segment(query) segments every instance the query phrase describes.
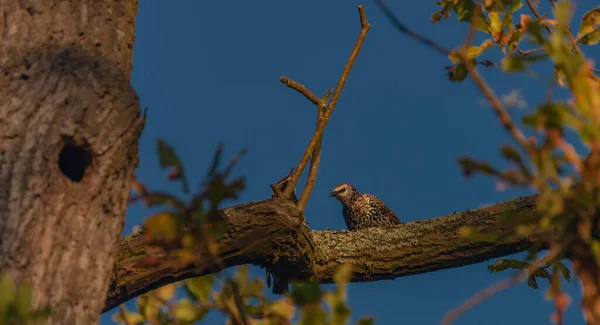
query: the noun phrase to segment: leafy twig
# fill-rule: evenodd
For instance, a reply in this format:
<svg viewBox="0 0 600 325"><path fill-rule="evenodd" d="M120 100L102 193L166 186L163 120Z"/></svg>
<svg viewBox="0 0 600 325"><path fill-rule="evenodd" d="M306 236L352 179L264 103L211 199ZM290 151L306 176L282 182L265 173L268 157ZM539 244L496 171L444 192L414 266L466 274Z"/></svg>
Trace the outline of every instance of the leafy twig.
<svg viewBox="0 0 600 325"><path fill-rule="evenodd" d="M544 48L534 48L536 49L523 50L517 49L516 52L523 56L526 56L534 53L546 51L546 49Z"/></svg>
<svg viewBox="0 0 600 325"><path fill-rule="evenodd" d="M443 325L448 325L462 314L480 303L486 299L501 291L502 291L524 281L529 278L530 274L533 274L540 269L543 265L548 263L557 257L563 250L559 247L555 247L543 258L538 260L527 268L523 270L513 277L494 284L479 292L445 315L440 324Z"/></svg>
<svg viewBox="0 0 600 325"><path fill-rule="evenodd" d="M544 18L538 13L537 9L533 3L532 4L531 0L526 0L526 2L529 8L538 20L540 21ZM542 25L548 32L548 33L552 34L550 27L545 24L542 24Z"/></svg>
<svg viewBox="0 0 600 325"><path fill-rule="evenodd" d="M566 26L566 30L565 30L568 38L571 43L573 52L577 54L581 52L574 37L573 36L572 32L568 26ZM540 22L543 18L539 13L535 7L535 5L530 1L532 0L526 0L527 5L536 17ZM544 28L548 31L549 34L552 34L552 31L550 27L545 24L542 24ZM554 0L550 0L550 2L553 8L556 9L556 4Z"/></svg>
<svg viewBox="0 0 600 325"><path fill-rule="evenodd" d="M578 47L577 42L573 36L573 34L569 26L567 24L566 26L566 31L565 29L568 38L571 44L573 52L576 54L579 54L580 52L579 45ZM556 4L554 0L550 0L550 2L553 8L556 9Z"/></svg>

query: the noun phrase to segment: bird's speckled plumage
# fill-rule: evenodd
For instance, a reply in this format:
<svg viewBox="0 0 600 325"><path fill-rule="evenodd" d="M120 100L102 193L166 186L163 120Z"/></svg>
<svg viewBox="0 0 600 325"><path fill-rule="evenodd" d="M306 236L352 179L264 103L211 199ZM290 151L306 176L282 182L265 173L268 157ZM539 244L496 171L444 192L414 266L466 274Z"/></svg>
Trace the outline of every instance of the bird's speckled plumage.
<svg viewBox="0 0 600 325"><path fill-rule="evenodd" d="M372 227L388 227L400 224L401 222L391 210L379 199L373 195L369 194L362 194L351 185L344 183L335 187L330 195L336 198L342 203L344 220L349 230L357 230Z"/></svg>
<svg viewBox="0 0 600 325"><path fill-rule="evenodd" d="M285 279L278 277L273 274L273 285L272 290L273 294L281 295L286 291L288 291L288 283L287 279ZM278 181L276 185L277 189L283 192L287 186L292 174L293 168L285 177ZM296 189L294 188L291 193L291 200L297 205L298 199L296 193ZM270 288L271 284L271 273L267 268L266 272L267 284ZM277 197L274 192L271 197L272 198Z"/></svg>
<svg viewBox="0 0 600 325"><path fill-rule="evenodd" d="M291 177L291 172L283 178L277 182L276 187L282 192L284 191ZM295 204L299 201L298 200L296 193L296 189L294 188L291 193L291 199ZM273 193L271 197L272 198L276 197L276 193Z"/></svg>

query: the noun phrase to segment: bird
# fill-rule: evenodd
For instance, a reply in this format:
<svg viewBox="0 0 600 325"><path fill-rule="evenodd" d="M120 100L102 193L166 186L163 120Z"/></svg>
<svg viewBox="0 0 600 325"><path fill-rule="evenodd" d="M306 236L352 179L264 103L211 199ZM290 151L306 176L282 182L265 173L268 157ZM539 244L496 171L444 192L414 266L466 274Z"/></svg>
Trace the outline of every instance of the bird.
<svg viewBox="0 0 600 325"><path fill-rule="evenodd" d="M269 269L266 269L266 275L267 283L268 287L271 287L271 275L273 278L273 283L272 290L273 294L280 295L284 294L284 292L288 291L288 283L287 279L286 279L272 275ZM292 168L289 173L280 180L275 185L280 192L284 192L291 178L294 168ZM294 188L291 193L289 199L295 203L293 204L297 204L298 200L296 193L296 189ZM277 196L274 192L270 198L274 198Z"/></svg>
<svg viewBox="0 0 600 325"><path fill-rule="evenodd" d="M328 197L334 197L342 203L344 220L348 229L352 231L373 227L390 227L401 223L397 216L378 198L371 194L362 194L353 186L347 183L343 183L336 186Z"/></svg>
<svg viewBox="0 0 600 325"><path fill-rule="evenodd" d="M277 182L275 186L276 186L279 191L283 193L291 179L294 168L292 168L289 173ZM296 193L296 189L294 188L291 193L290 196L289 200L293 201L295 205L296 203L297 205L298 199ZM271 198L275 198L277 196L274 192L271 197Z"/></svg>

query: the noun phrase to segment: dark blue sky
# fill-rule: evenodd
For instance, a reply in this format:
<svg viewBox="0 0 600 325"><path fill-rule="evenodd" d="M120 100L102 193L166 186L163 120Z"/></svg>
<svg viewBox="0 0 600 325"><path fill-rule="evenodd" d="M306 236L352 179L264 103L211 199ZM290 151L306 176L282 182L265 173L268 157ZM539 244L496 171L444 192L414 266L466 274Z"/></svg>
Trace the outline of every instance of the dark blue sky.
<svg viewBox="0 0 600 325"><path fill-rule="evenodd" d="M138 178L151 188L178 191L179 187L166 181L155 153L157 137L173 145L182 158L193 185L202 179L218 142L223 141L228 157L247 145L249 150L236 169L236 174L246 176L247 186L238 203L265 199L272 194L268 185L276 181L297 163L314 129L316 109L304 97L281 84L278 79L284 75L304 84L319 96L335 85L360 29L357 11L358 1L141 1L138 15L132 82L144 107L149 107L149 119L141 139ZM504 165L497 148L504 143L512 143L471 81L452 83L447 80L444 67L450 63L447 58L397 32L371 1L364 3L372 27L324 135L322 160L317 182L305 214L312 229L344 229L340 203L326 196L334 186L343 182L351 183L361 191L377 195L404 221L432 218L509 199L524 192L498 192L494 181L481 177L464 179L457 164L457 157L468 155ZM482 288L504 278L510 274L491 274L485 269L491 261L466 267L385 281L349 285L349 299L355 320L359 315L376 315L376 324L437 324L445 313ZM547 324L553 304L545 298L546 283L540 280L540 290L532 290L523 284L498 294L465 314L455 324L468 325ZM469 25L456 23L454 18L434 26L428 16L437 9L433 0L387 3L404 23L450 48L463 42ZM545 69L538 79L503 74L495 67L481 70L499 96L518 88L530 108L544 98L551 70ZM578 283L574 281L564 286L574 300L566 315L567 325L584 324L577 306L580 296ZM128 211L124 235L152 211L133 205ZM593 4L591 0L580 1L576 16ZM112 324L112 311L103 315L101 324ZM497 60L499 50L495 47L485 58ZM264 276L263 271L253 266L253 275ZM210 324L222 322L215 318Z"/></svg>

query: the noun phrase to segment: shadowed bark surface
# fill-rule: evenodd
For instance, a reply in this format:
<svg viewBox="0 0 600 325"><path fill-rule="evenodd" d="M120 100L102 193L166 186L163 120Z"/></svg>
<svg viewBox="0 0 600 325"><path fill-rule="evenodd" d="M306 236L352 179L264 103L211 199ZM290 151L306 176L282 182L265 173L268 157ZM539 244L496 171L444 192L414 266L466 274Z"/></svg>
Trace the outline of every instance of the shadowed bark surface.
<svg viewBox="0 0 600 325"><path fill-rule="evenodd" d="M352 263L354 267L353 282L375 281L463 266L523 251L535 244L544 244L541 232L528 237L505 236L496 240L474 239L469 240L459 236L459 229L463 226L473 227L480 232L491 232L508 235L513 232L509 229L503 229L498 223L498 215L504 212L512 212L524 217L535 212L535 197L521 197L479 210L454 213L447 216L407 223L388 229L375 228L352 232L347 231L311 230L302 221L302 215L290 202L279 198L234 206L220 211L230 223L227 235L218 242L224 265L228 267L250 263L268 267L274 271L296 281L316 280L322 283L330 283L337 268L343 263ZM214 272L220 268L209 258L205 247L197 247L198 258L205 264L176 269L165 264L150 268L141 266L140 262L146 257L164 258L165 254L160 248L145 246L140 232L122 238L117 259L117 272L107 298L105 311L154 288L184 279Z"/></svg>
<svg viewBox="0 0 600 325"><path fill-rule="evenodd" d="M46 324L97 324L107 291L117 246L123 227L130 182L138 157L138 139L143 126L137 96L129 84L135 15L137 10L137 1L120 1L0 0L0 270L7 272L17 281L27 280L33 284L33 307L51 306L53 314Z"/></svg>

